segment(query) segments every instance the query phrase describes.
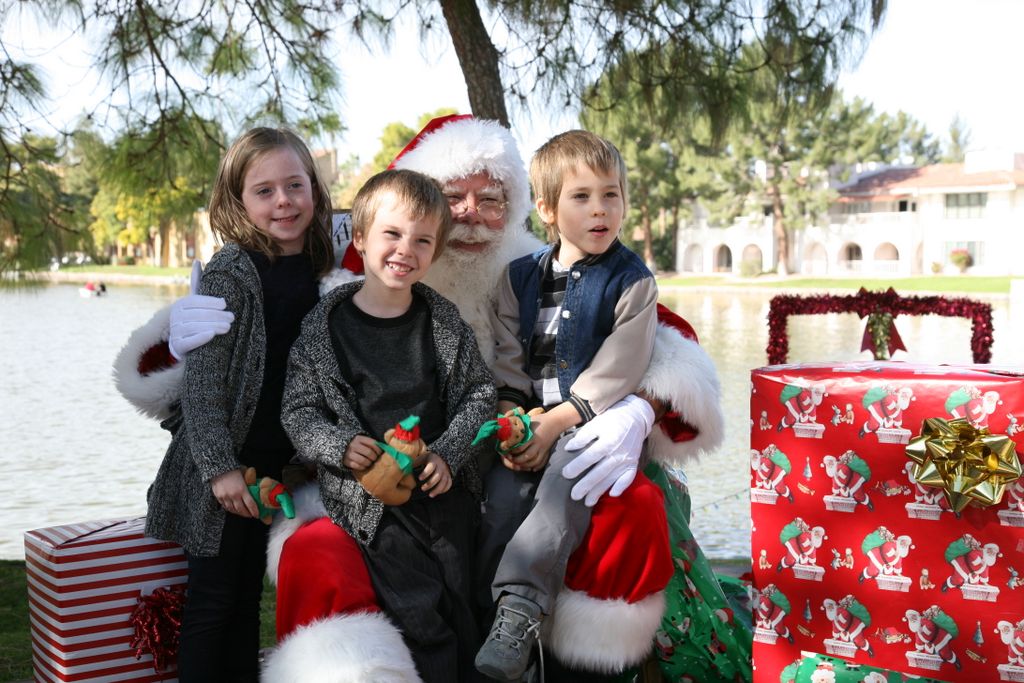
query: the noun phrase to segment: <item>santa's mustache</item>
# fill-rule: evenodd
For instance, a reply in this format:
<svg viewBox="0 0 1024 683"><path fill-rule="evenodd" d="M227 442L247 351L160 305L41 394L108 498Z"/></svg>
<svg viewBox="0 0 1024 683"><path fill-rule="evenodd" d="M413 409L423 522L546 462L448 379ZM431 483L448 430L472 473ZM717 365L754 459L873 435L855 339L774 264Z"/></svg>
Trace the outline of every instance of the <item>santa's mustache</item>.
<svg viewBox="0 0 1024 683"><path fill-rule="evenodd" d="M503 231L497 231L488 229L484 227L471 225L462 223L454 223L449 233L448 242L456 241L468 244L491 244L497 242L501 237Z"/></svg>

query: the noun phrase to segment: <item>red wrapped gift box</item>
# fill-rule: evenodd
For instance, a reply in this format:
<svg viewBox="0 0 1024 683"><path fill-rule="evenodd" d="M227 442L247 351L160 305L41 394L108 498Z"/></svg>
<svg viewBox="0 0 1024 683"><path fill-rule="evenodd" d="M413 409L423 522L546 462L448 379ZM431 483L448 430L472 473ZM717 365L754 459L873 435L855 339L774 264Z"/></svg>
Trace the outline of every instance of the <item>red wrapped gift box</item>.
<svg viewBox="0 0 1024 683"><path fill-rule="evenodd" d="M154 671L153 658L148 653L137 659L130 644L135 633L130 618L140 598L159 588L184 584L187 580L187 565L182 549L175 544L143 537L144 518L125 521L97 521L33 530L25 533L25 548L34 669L36 681L160 681L177 680L173 665L162 673Z"/></svg>
<svg viewBox="0 0 1024 683"><path fill-rule="evenodd" d="M799 659L801 650L839 656L866 665L951 681L1024 681L1024 591L1020 571L1024 569L1024 478L1007 487L1002 502L989 508L969 506L958 515L951 510L942 490L917 484L905 448L927 418L966 418L973 426L1011 437L1020 453L1024 414L1024 371L882 362L782 365L753 370L751 399L752 541L756 595L754 650L755 681L779 683L781 670Z"/></svg>

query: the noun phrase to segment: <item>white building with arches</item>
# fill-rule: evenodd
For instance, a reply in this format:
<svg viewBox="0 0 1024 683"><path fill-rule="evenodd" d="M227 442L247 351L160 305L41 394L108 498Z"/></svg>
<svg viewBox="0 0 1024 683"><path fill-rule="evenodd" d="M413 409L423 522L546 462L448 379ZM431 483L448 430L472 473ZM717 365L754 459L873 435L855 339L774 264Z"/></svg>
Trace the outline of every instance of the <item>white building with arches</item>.
<svg viewBox="0 0 1024 683"><path fill-rule="evenodd" d="M1024 154L979 151L968 153L965 163L882 169L862 173L851 182L837 189L839 196L829 209L826 222L791 232L790 268L797 274L831 276L857 274L869 276L912 275L958 270L949 257L954 250L965 250L970 255L971 273L993 275L1024 275ZM750 274L772 270L775 258L771 216L747 216L724 228L711 227L699 210L694 221L679 228L675 269L680 272Z"/></svg>

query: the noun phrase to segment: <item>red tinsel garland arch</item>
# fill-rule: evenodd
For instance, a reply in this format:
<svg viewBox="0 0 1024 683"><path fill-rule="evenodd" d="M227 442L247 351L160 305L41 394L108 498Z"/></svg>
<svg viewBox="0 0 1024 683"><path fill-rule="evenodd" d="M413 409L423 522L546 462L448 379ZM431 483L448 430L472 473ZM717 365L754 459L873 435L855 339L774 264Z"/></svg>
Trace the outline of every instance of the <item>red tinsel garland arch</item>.
<svg viewBox="0 0 1024 683"><path fill-rule="evenodd" d="M856 295L777 295L771 299L768 317L769 339L767 347L768 363L772 365L785 363L788 355L788 344L787 321L790 315L811 315L829 313L857 313L861 318L876 312L888 312L894 315L935 315L966 318L972 321L971 351L974 363L982 364L991 362L991 347L993 340L992 309L990 304L961 297L951 298L940 296L901 296L891 288L886 291L869 291L862 288Z"/></svg>

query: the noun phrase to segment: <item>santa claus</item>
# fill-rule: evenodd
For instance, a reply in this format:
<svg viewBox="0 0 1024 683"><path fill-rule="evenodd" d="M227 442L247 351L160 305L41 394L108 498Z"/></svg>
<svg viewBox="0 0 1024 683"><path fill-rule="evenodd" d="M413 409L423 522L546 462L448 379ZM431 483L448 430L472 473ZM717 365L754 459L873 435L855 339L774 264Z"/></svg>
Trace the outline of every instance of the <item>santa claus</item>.
<svg viewBox="0 0 1024 683"><path fill-rule="evenodd" d="M687 323L661 306L654 357L638 392L578 429L573 477L585 472L572 494L594 505L592 527L570 561L563 588L543 636L544 649L569 666L593 672L617 673L648 656L664 609L663 590L672 572L662 492L639 472L644 457L675 465L719 445L724 434L716 370ZM280 643L268 660L264 681L418 681L400 634L380 610L356 543L324 514L315 486L296 492L297 519L275 522L268 551L268 573L277 583L277 632ZM505 263L542 246L524 227L531 206L525 167L510 132L496 123L462 115L433 119L399 155L392 166L420 171L437 179L451 199L455 225L444 252L423 281L454 302L475 332L485 359L493 360L493 340L488 317L495 286ZM134 333L114 364L118 389L143 412L160 417L168 415L180 388L181 364L173 361L226 329L231 322L222 302L187 295ZM357 277L362 266L356 254L346 250L340 269L322 282L322 290ZM495 199L503 210L480 215L481 199ZM338 229L334 238L341 254L348 238Z"/></svg>

